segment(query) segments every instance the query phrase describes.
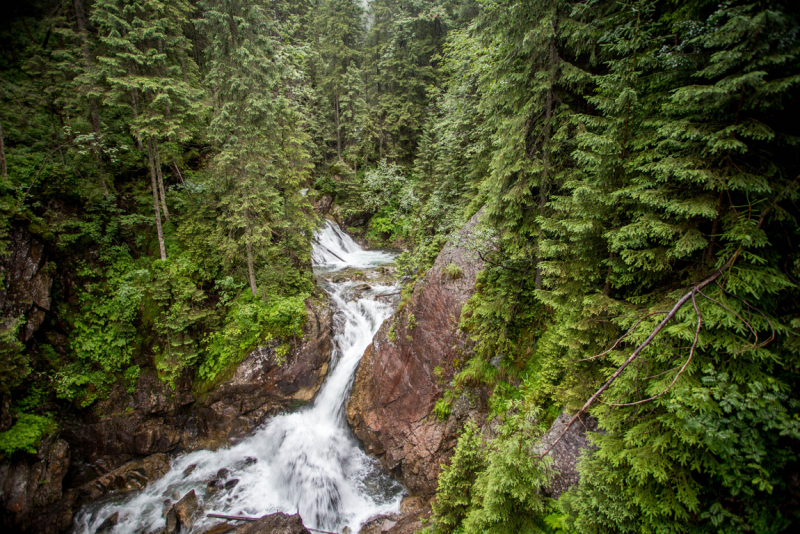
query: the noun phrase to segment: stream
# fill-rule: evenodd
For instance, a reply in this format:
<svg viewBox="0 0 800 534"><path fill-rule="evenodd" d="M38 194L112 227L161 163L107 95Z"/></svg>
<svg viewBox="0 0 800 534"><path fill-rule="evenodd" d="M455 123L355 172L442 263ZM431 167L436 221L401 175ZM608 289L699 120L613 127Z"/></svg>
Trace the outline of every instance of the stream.
<svg viewBox="0 0 800 534"><path fill-rule="evenodd" d="M393 313L391 299L379 297L399 291L397 286L371 282L338 281L337 272L354 268L366 273L368 280L380 265L393 262L394 255L386 252L364 250L334 223L328 222L316 235L312 253L314 267L323 288L329 293L336 311L331 369L313 402L298 411L272 417L250 436L233 446L213 451L203 450L177 457L172 462L170 472L141 491L126 495L120 500L89 505L75 515L75 534L92 534L111 514L118 513L118 522L110 533L155 533L164 528L166 523L162 513L167 499L174 501L194 489L203 512L256 517L276 512L299 513L307 527L338 532L348 527L357 533L362 525L374 516L398 511L404 488L389 477L376 460L366 455L347 425L345 407L359 361L383 321ZM209 530L221 522L202 514L195 522L191 532L198 533ZM225 481L239 480L213 493L206 484L226 468Z"/></svg>

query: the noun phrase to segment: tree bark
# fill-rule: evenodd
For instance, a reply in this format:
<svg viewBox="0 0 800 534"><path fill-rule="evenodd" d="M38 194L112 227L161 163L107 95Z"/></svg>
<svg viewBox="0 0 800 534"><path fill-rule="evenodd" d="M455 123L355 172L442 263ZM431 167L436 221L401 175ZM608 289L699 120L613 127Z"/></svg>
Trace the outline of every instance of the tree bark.
<svg viewBox="0 0 800 534"><path fill-rule="evenodd" d="M342 156L341 142L340 121L340 116L339 101L338 96L334 96L335 121L337 141L337 152L339 160L341 160Z"/></svg>
<svg viewBox="0 0 800 534"><path fill-rule="evenodd" d="M101 129L98 105L95 98L87 95L90 111L90 124L95 138L92 145L92 151L100 171L100 184L105 197L108 198L109 194L104 175L104 168L101 155L97 146L97 142ZM91 69L92 64L87 33L85 14L83 6L83 0L74 0L74 6L78 31L81 40L84 63L87 72Z"/></svg>
<svg viewBox="0 0 800 534"><path fill-rule="evenodd" d="M157 189L156 175L153 154L153 148L152 137L148 141L148 156L151 179L151 185L153 196L155 216L161 259L165 260L167 259L160 214Z"/></svg>
<svg viewBox="0 0 800 534"><path fill-rule="evenodd" d="M0 120L0 175L3 181L7 181L7 166L5 153L4 140L4 134L2 126L2 122Z"/></svg>
<svg viewBox="0 0 800 534"><path fill-rule="evenodd" d="M133 87L130 92L131 94L132 110L135 124L138 120L138 105L137 90ZM138 149L142 152L144 151L140 133L137 131L135 136Z"/></svg>
<svg viewBox="0 0 800 534"><path fill-rule="evenodd" d="M167 222L169 221L169 213L165 197L165 192L163 180L163 177L160 160L160 154L158 146L157 139L153 136L153 144L155 160L155 166L162 208Z"/></svg>
<svg viewBox="0 0 800 534"><path fill-rule="evenodd" d="M246 244L247 260L249 277L249 281L252 293L254 297L257 296L257 290L254 266L251 238L251 231L249 217L249 211L245 209L245 222L246 226L245 230Z"/></svg>

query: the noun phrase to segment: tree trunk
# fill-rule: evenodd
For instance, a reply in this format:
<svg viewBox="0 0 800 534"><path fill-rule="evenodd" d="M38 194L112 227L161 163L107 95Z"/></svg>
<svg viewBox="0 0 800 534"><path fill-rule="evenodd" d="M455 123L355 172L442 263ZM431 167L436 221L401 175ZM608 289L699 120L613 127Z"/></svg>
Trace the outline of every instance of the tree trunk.
<svg viewBox="0 0 800 534"><path fill-rule="evenodd" d="M551 123L554 99L554 86L556 82L558 57L556 51L554 38L552 38L550 44L551 80L546 100L542 155L542 180L540 186L539 197L539 208L540 216L544 217L550 182L550 144L552 132L552 127ZM541 289L543 276L541 267L537 266L535 280L535 289ZM540 241L543 237L542 233L540 228Z"/></svg>
<svg viewBox="0 0 800 534"><path fill-rule="evenodd" d="M135 124L138 120L138 105L137 90L133 87L130 92L131 92L131 97L133 117ZM144 151L140 133L139 134L138 129L135 136L138 149L142 152Z"/></svg>
<svg viewBox="0 0 800 534"><path fill-rule="evenodd" d="M167 222L169 221L169 214L165 197L165 190L164 188L163 177L160 160L160 155L157 140L154 136L153 139L153 144L155 160L155 167L159 189L159 193L164 214Z"/></svg>
<svg viewBox="0 0 800 534"><path fill-rule="evenodd" d="M341 142L340 121L340 116L339 101L338 96L334 96L335 121L337 141L337 149L338 159L341 160L342 156Z"/></svg>
<svg viewBox="0 0 800 534"><path fill-rule="evenodd" d="M246 244L247 260L249 277L249 281L252 293L254 297L257 296L257 290L253 256L251 238L251 233L249 217L249 211L245 209L245 222L246 226L245 230Z"/></svg>
<svg viewBox="0 0 800 534"><path fill-rule="evenodd" d="M7 166L5 153L4 140L4 134L2 126L2 122L0 120L0 176L4 182L7 181Z"/></svg>
<svg viewBox="0 0 800 534"><path fill-rule="evenodd" d="M104 175L104 168L101 155L97 145L97 141L99 137L101 129L98 106L95 98L91 96L87 96L90 110L90 120L92 131L95 137L92 144L92 151L100 171L100 185L105 197L109 195ZM82 53L86 70L90 70L92 62L87 36L87 32L85 14L83 7L83 0L74 0L74 6L78 31L82 45Z"/></svg>
<svg viewBox="0 0 800 534"><path fill-rule="evenodd" d="M157 189L156 175L153 154L153 145L151 137L148 141L148 156L151 179L151 185L153 196L155 216L161 259L165 260L167 259L160 214Z"/></svg>

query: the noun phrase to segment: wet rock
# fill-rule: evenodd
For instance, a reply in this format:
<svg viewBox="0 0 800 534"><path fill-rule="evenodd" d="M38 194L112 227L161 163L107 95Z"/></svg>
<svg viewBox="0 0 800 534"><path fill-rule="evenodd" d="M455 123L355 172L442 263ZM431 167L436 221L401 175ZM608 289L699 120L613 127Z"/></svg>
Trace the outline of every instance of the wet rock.
<svg viewBox="0 0 800 534"><path fill-rule="evenodd" d="M431 508L429 500L421 497L412 496L405 498L401 504L401 511L397 514L391 514L377 517L365 523L360 530L358 534L413 534L422 531L431 515Z"/></svg>
<svg viewBox="0 0 800 534"><path fill-rule="evenodd" d="M180 528L176 512L174 508L170 508L166 516L166 526L163 532L166 534L177 534Z"/></svg>
<svg viewBox="0 0 800 534"><path fill-rule="evenodd" d="M466 406L448 421L439 421L432 413L436 401L442 397L446 384L455 374L454 362L468 358L469 342L457 329L462 307L473 293L476 276L484 265L474 248L490 248L492 243L482 243L476 229L480 211L444 247L424 280L417 282L411 300L382 326L361 360L347 409L348 421L368 452L377 455L383 464L401 479L412 494L431 494L435 492L440 465L451 454L457 440L457 431L468 418L479 417L484 410L485 392L475 392ZM462 272L460 277L446 276L450 265L454 265ZM391 328L394 332L391 341L389 334Z"/></svg>
<svg viewBox="0 0 800 534"><path fill-rule="evenodd" d="M155 454L143 459L130 462L104 475L77 488L78 501L80 505L95 501L111 494L119 494L143 488L150 481L159 478L168 472L170 467L168 455L164 454Z"/></svg>
<svg viewBox="0 0 800 534"><path fill-rule="evenodd" d="M170 499L166 499L163 503L162 508L162 517L166 517L171 509L172 509L172 502Z"/></svg>
<svg viewBox="0 0 800 534"><path fill-rule="evenodd" d="M247 467L251 466L257 463L258 459L254 457L249 457L249 456L244 459L238 462L234 465L234 469L243 469Z"/></svg>
<svg viewBox="0 0 800 534"><path fill-rule="evenodd" d="M196 469L197 465L195 464L193 464L184 469L183 474L184 477L187 477Z"/></svg>
<svg viewBox="0 0 800 534"><path fill-rule="evenodd" d="M309 530L305 528L299 514L289 515L282 513L275 513L261 518L257 521L243 527L237 530L237 534L312 534Z"/></svg>
<svg viewBox="0 0 800 534"><path fill-rule="evenodd" d="M51 296L52 278L47 269L45 246L26 229L16 226L8 232L8 253L0 255L0 324L6 325L17 319L22 319L22 326L20 330L22 341L27 342L41 325L50 306Z"/></svg>
<svg viewBox="0 0 800 534"><path fill-rule="evenodd" d="M224 487L226 490L230 490L236 487L236 486L239 482L239 479L231 479L225 483Z"/></svg>
<svg viewBox="0 0 800 534"><path fill-rule="evenodd" d="M110 532L117 524L119 520L119 512L115 512L105 519L98 528L96 532L98 533L103 533Z"/></svg>
<svg viewBox="0 0 800 534"><path fill-rule="evenodd" d="M70 506L72 496L66 499L62 489L62 482L67 472L70 462L70 448L65 441L60 439L53 442L43 441L36 456L23 457L14 461L6 460L0 463L0 509L2 513L2 523L8 528L19 530L33 529L43 532L57 532L70 524L72 517Z"/></svg>
<svg viewBox="0 0 800 534"><path fill-rule="evenodd" d="M199 507L195 491L191 490L179 501L173 506L173 509L177 518L179 525L187 531L191 530L194 523L194 516Z"/></svg>
<svg viewBox="0 0 800 534"><path fill-rule="evenodd" d="M218 471L216 476L218 480L222 480L226 479L229 475L230 474L230 470L226 468L223 468Z"/></svg>

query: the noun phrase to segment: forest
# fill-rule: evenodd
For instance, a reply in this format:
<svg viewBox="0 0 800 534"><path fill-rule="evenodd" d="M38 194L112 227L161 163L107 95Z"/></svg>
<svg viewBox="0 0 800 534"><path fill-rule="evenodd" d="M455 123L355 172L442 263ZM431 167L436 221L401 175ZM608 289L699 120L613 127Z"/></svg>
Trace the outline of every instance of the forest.
<svg viewBox="0 0 800 534"><path fill-rule="evenodd" d="M342 227L373 246L403 250L396 263L406 285L422 279L451 235L481 209L485 263L459 325L474 347L435 408L445 418L462 391L478 384L491 388L490 411L503 424L493 437L468 423L441 474L427 533L788 533L800 523L800 256L800 14L796 0L35 0L7 5L0 26L0 457L34 455L39 444L121 385L134 392L139 377L150 372L172 387L187 379L206 391L260 343L301 335L307 297L317 294L310 255L312 238L324 219L317 207L326 201ZM551 472L536 442L566 405L571 414L595 416L601 429L580 465L581 482L556 500L542 495ZM20 248L34 240L47 255L40 273L53 283L46 302L12 302L9 277Z"/></svg>

